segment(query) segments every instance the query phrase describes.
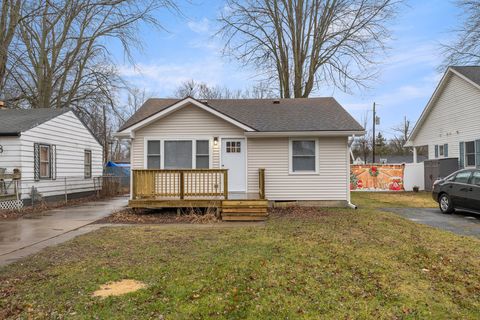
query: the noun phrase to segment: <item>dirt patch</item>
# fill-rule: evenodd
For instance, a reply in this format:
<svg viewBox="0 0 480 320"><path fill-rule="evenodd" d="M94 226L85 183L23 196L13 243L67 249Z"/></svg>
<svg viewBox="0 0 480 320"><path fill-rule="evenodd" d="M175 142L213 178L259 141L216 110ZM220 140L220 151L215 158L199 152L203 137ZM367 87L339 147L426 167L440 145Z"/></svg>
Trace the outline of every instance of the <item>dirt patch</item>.
<svg viewBox="0 0 480 320"><path fill-rule="evenodd" d="M275 218L285 217L290 218L312 218L326 216L333 214L325 208L314 207L292 206L291 207L275 208L269 209L269 213L270 217Z"/></svg>
<svg viewBox="0 0 480 320"><path fill-rule="evenodd" d="M93 296L98 297L104 298L110 296L117 296L122 295L128 293L137 291L146 287L146 285L142 282L131 279L124 279L119 281L114 282L110 282L101 286L99 290L96 290L93 294Z"/></svg>
<svg viewBox="0 0 480 320"><path fill-rule="evenodd" d="M170 210L140 210L127 209L119 211L113 213L109 216L99 220L95 223L108 223L131 224L165 224L180 223L207 224L214 223L219 221L213 212L208 211L206 212L198 210L189 209L183 210L179 215L176 211Z"/></svg>

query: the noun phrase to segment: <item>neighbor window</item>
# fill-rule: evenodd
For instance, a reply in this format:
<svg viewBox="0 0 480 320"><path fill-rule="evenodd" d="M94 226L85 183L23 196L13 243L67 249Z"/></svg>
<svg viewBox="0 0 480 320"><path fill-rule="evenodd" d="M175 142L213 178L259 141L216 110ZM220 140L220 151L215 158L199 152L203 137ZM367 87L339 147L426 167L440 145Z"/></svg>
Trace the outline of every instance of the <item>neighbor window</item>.
<svg viewBox="0 0 480 320"><path fill-rule="evenodd" d="M39 155L40 174L40 178L45 178L47 179L51 177L51 170L50 172L51 166L50 149L50 145L41 145L39 146L40 150Z"/></svg>
<svg viewBox="0 0 480 320"><path fill-rule="evenodd" d="M84 153L84 177L87 179L92 177L92 154L91 150L85 150Z"/></svg>
<svg viewBox="0 0 480 320"><path fill-rule="evenodd" d="M150 169L160 169L161 160L160 147L160 140L151 140L147 142L147 168Z"/></svg>
<svg viewBox="0 0 480 320"><path fill-rule="evenodd" d="M316 145L315 140L294 140L291 147L292 151L292 172L316 172Z"/></svg>
<svg viewBox="0 0 480 320"><path fill-rule="evenodd" d="M199 169L208 169L209 167L209 141L207 140L197 140L196 143L196 168Z"/></svg>
<svg viewBox="0 0 480 320"><path fill-rule="evenodd" d="M444 156L444 145L440 145L439 148L439 154L440 156Z"/></svg>
<svg viewBox="0 0 480 320"><path fill-rule="evenodd" d="M473 141L469 141L471 142L465 142L465 166L468 167L473 167L476 165L475 158L475 142Z"/></svg>
<svg viewBox="0 0 480 320"><path fill-rule="evenodd" d="M164 169L192 169L192 140L180 140L178 141L164 141Z"/></svg>

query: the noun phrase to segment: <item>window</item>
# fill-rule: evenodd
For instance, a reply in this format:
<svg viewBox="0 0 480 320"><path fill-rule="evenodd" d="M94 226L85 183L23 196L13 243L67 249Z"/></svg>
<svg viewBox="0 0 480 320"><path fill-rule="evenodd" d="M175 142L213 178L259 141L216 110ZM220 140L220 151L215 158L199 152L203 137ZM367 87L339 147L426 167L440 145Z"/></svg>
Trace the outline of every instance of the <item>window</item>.
<svg viewBox="0 0 480 320"><path fill-rule="evenodd" d="M87 179L92 177L92 154L91 150L85 150L84 153L84 178Z"/></svg>
<svg viewBox="0 0 480 320"><path fill-rule="evenodd" d="M241 153L241 142L239 141L227 141L226 144L226 152L229 153Z"/></svg>
<svg viewBox="0 0 480 320"><path fill-rule="evenodd" d="M296 140L291 142L292 144L291 148L292 150L292 172L316 172L316 144L315 140Z"/></svg>
<svg viewBox="0 0 480 320"><path fill-rule="evenodd" d="M51 178L51 171L50 146L48 145L41 145L39 146L40 150L39 155L40 174L40 178L44 179L48 179Z"/></svg>
<svg viewBox="0 0 480 320"><path fill-rule="evenodd" d="M472 175L472 180L471 184L475 185L480 186L480 171L474 171Z"/></svg>
<svg viewBox="0 0 480 320"><path fill-rule="evenodd" d="M151 140L147 142L147 168L150 169L160 169L161 161L160 145L160 141L158 140Z"/></svg>
<svg viewBox="0 0 480 320"><path fill-rule="evenodd" d="M192 169L192 140L180 140L178 141L164 141L164 169Z"/></svg>
<svg viewBox="0 0 480 320"><path fill-rule="evenodd" d="M439 148L439 154L440 156L444 156L444 145L440 145Z"/></svg>
<svg viewBox="0 0 480 320"><path fill-rule="evenodd" d="M455 178L455 182L460 183L468 183L471 173L470 171L468 171L458 172Z"/></svg>
<svg viewBox="0 0 480 320"><path fill-rule="evenodd" d="M468 141L470 142L465 142L465 166L468 167L473 167L476 165L475 158L475 142L473 141Z"/></svg>
<svg viewBox="0 0 480 320"><path fill-rule="evenodd" d="M209 141L207 140L197 140L196 143L196 168L199 169L208 169L209 167Z"/></svg>

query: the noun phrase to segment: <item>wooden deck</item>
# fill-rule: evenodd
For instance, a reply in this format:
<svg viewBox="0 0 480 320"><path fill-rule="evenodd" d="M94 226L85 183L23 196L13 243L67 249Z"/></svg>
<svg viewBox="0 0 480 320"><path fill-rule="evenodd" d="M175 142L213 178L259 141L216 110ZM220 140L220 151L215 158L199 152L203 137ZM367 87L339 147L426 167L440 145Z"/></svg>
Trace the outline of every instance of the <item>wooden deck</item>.
<svg viewBox="0 0 480 320"><path fill-rule="evenodd" d="M259 169L259 190L255 193L228 193L228 171L224 169L189 169L185 170L132 170L132 198L129 202L129 208L147 208L151 209L166 208L216 208L221 214L222 220L235 221L254 221L265 220L268 215L268 201L265 197L265 169Z"/></svg>

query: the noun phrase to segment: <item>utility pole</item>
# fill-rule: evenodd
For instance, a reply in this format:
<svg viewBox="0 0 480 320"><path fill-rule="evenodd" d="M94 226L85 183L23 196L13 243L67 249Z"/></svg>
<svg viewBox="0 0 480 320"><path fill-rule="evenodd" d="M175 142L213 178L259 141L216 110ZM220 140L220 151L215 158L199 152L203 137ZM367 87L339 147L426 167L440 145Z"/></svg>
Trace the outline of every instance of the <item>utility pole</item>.
<svg viewBox="0 0 480 320"><path fill-rule="evenodd" d="M376 143L375 139L376 139L375 135L376 117L376 105L374 101L373 106L373 136L372 153L372 163L375 163L375 149Z"/></svg>

